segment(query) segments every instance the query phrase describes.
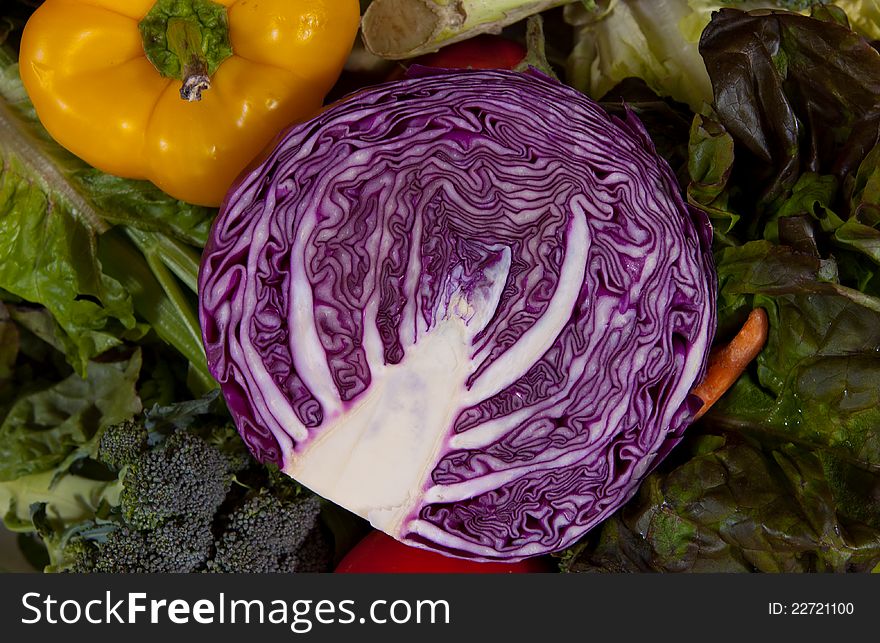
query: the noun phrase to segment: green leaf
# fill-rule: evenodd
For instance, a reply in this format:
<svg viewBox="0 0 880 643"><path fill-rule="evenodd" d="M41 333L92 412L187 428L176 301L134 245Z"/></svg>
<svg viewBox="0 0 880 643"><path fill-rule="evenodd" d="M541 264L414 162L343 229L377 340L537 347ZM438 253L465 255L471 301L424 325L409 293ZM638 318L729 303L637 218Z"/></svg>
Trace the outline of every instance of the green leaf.
<svg viewBox="0 0 880 643"><path fill-rule="evenodd" d="M90 200L106 222L113 225L124 225L150 232L159 232L194 246L201 247L205 245L216 210L190 204L183 201L174 200L149 182L128 180L101 172L92 168L83 168L77 175L77 179L89 196Z"/></svg>
<svg viewBox="0 0 880 643"><path fill-rule="evenodd" d="M859 222L854 217L842 224L834 233L833 239L839 245L853 249L863 254L876 263L880 264L880 231Z"/></svg>
<svg viewBox="0 0 880 643"><path fill-rule="evenodd" d="M80 346L66 333L47 309L39 307L14 305L9 308L10 314L17 323L56 350L64 354L68 362L75 365L79 352ZM133 328L120 331L116 340L125 340L136 341L142 338L150 329L146 324L138 323ZM98 346L98 352L102 353L117 345L119 341L115 341L103 347Z"/></svg>
<svg viewBox="0 0 880 643"><path fill-rule="evenodd" d="M734 302L743 307L762 306L768 313L770 329L766 346L757 359L754 370L745 374L708 414L712 421L725 427L795 442L868 467L880 467L880 342L880 299L821 278L824 262L817 257L761 240L721 251L718 263L722 302Z"/></svg>
<svg viewBox="0 0 880 643"><path fill-rule="evenodd" d="M98 507L105 503L117 505L122 485L120 480L96 480L75 475L68 475L58 478L52 470L23 476L9 481L0 481L0 512L4 512L3 521L6 527L15 531L32 532L34 528L30 520L30 507L35 503L45 503L48 517L54 520L66 523L74 523L93 518Z"/></svg>
<svg viewBox="0 0 880 643"><path fill-rule="evenodd" d="M602 10L587 9L578 2L565 7L565 20L574 26L575 44L568 61L567 82L598 100L624 79L632 77L642 78L657 94L688 104L695 111L712 98L711 85L698 51L696 39L689 38L678 29L692 12L684 0L652 0L649 10L633 2L605 2L598 3Z"/></svg>
<svg viewBox="0 0 880 643"><path fill-rule="evenodd" d="M803 215L809 215L817 221L825 232L832 232L845 223L831 209L835 197L838 191L838 179L831 175L820 175L810 172L806 172L800 176L792 189L791 195L776 211L774 216L779 218L784 217Z"/></svg>
<svg viewBox="0 0 880 643"><path fill-rule="evenodd" d="M859 166L858 170L849 187L850 195L850 207L853 218L866 225L873 227L880 225L880 143L878 143L864 159Z"/></svg>
<svg viewBox="0 0 880 643"><path fill-rule="evenodd" d="M720 290L723 297L744 294L753 294L780 295L825 288L817 281L822 265L820 258L807 253L797 252L788 246L778 246L766 241L752 241L733 248L725 248L717 254L717 262Z"/></svg>
<svg viewBox="0 0 880 643"><path fill-rule="evenodd" d="M123 285L132 298L136 312L150 324L160 338L177 349L190 363L190 389L199 394L218 386L209 373L200 334L200 328L196 313L195 293L185 293L177 280L163 261L160 252L149 240L140 248L135 244L129 243L128 239L140 240L140 235L130 234L127 239L115 229L101 236L98 254L101 260L110 270L119 275Z"/></svg>
<svg viewBox="0 0 880 643"><path fill-rule="evenodd" d="M847 461L825 454L820 454L820 460L833 494L839 515L851 520L863 523L874 529L880 529L880 477L877 473L858 467Z"/></svg>
<svg viewBox="0 0 880 643"><path fill-rule="evenodd" d="M86 379L74 374L48 388L20 397L12 407L0 427L0 481L11 481L21 477L53 470L75 454L85 455L91 441L103 428L130 418L141 410L141 403L135 388L141 365L140 351L136 350L130 357L116 361L90 362Z"/></svg>
<svg viewBox="0 0 880 643"><path fill-rule="evenodd" d="M697 114L694 118L690 132L688 172L691 181L687 189L688 202L705 210L715 227L720 229L721 234L729 234L741 217L728 207L727 189L734 161L734 142L732 137L712 116Z"/></svg>
<svg viewBox="0 0 880 643"><path fill-rule="evenodd" d="M25 153L21 150L35 150L35 143L20 126L9 108L0 101L0 161L4 170L0 174L0 288L29 301L46 305L70 337L72 363L82 374L89 359L120 343L118 336L136 325L130 298L119 283L104 273L95 255L97 223L82 213L78 197L71 197L62 191L52 192L48 187L56 176L54 170L45 170L49 161L39 152Z"/></svg>
<svg viewBox="0 0 880 643"><path fill-rule="evenodd" d="M787 443L764 448L727 434L692 435L679 447L678 464L668 462L647 478L636 497L587 539L561 557L563 571L763 572L869 571L880 562L880 533L866 525L841 521L836 512L835 497L820 461L812 453Z"/></svg>

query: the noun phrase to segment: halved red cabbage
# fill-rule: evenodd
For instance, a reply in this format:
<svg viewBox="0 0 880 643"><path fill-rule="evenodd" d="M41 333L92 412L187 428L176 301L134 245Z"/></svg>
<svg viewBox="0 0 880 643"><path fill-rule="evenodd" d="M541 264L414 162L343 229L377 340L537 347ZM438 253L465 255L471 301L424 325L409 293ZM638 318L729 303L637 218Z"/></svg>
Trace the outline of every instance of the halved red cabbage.
<svg viewBox="0 0 880 643"><path fill-rule="evenodd" d="M367 89L284 133L276 147L232 188L211 233L200 273L201 322L208 359L244 439L259 460L276 463L301 483L407 543L457 556L483 560L513 560L566 548L631 497L642 479L677 443L700 403L689 391L701 378L715 326L715 281L708 221L682 201L673 175L636 118L614 119L585 96L536 72L460 71L432 73Z"/></svg>

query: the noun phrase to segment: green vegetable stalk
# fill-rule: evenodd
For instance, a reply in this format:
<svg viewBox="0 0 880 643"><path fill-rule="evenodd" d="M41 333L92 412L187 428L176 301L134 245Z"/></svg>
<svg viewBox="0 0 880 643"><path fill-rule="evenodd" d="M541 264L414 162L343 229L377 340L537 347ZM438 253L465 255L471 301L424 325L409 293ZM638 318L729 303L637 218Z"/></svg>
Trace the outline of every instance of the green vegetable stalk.
<svg viewBox="0 0 880 643"><path fill-rule="evenodd" d="M494 32L534 14L570 3L574 0L373 0L363 17L362 26L364 43L371 52L381 57L391 59L406 59L434 51L446 45L470 38L481 33Z"/></svg>

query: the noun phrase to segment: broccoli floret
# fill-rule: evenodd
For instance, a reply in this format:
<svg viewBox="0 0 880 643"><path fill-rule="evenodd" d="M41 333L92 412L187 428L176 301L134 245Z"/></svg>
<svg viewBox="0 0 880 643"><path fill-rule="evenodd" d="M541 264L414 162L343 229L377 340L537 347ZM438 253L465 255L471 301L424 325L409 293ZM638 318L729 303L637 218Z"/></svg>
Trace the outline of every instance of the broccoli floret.
<svg viewBox="0 0 880 643"><path fill-rule="evenodd" d="M185 518L181 517L168 520L155 529L139 530L124 526L113 532L98 547L93 559L93 566L74 571L86 571L112 573L186 573L200 568L205 564L212 552L212 535L209 521L203 517Z"/></svg>
<svg viewBox="0 0 880 643"><path fill-rule="evenodd" d="M148 449L148 433L143 424L133 421L127 421L120 424L108 427L103 434L100 439L97 455L98 459L113 469L118 470L136 461Z"/></svg>
<svg viewBox="0 0 880 643"><path fill-rule="evenodd" d="M123 516L128 524L138 529L151 529L157 527L166 520L176 516L197 517L212 517L223 502L231 486L232 476L228 459L216 448L198 436L187 431L180 431L173 434L160 445L130 465L123 480L123 489L120 499Z"/></svg>
<svg viewBox="0 0 880 643"><path fill-rule="evenodd" d="M43 506L32 511L32 521L48 552L48 571L101 572L316 572L330 569L333 552L332 541L320 518L321 502L273 466L261 466L250 455L228 416L219 414L213 396L204 400L148 411L135 420L108 428L98 441L97 458L120 474L121 493L101 505L91 518L72 524L50 518Z"/></svg>
<svg viewBox="0 0 880 643"><path fill-rule="evenodd" d="M207 442L215 447L226 457L230 471L237 474L253 467L255 463L245 444L235 432L230 433L231 429L227 426L215 426L204 432L203 437Z"/></svg>
<svg viewBox="0 0 880 643"><path fill-rule="evenodd" d="M64 548L62 560L63 564L62 570L70 572L89 572L95 569L98 552L98 548L90 541L81 537L72 539Z"/></svg>
<svg viewBox="0 0 880 643"><path fill-rule="evenodd" d="M106 535L91 541L87 536L73 539L67 544L64 553L65 564L61 567L62 571L78 573L185 573L198 569L205 564L212 551L212 538L209 520L202 518L174 518L151 530L138 530L122 524Z"/></svg>
<svg viewBox="0 0 880 643"><path fill-rule="evenodd" d="M309 571L315 571L315 567L326 569L329 549L322 549L314 543L310 543L310 550L301 550L315 528L320 510L320 503L316 497L297 499L282 499L267 490L263 490L245 501L240 507L231 514L228 524L217 544L216 554L207 566L210 572L255 572L260 573L301 571L300 567L307 567ZM315 558L321 555L325 556L321 562Z"/></svg>

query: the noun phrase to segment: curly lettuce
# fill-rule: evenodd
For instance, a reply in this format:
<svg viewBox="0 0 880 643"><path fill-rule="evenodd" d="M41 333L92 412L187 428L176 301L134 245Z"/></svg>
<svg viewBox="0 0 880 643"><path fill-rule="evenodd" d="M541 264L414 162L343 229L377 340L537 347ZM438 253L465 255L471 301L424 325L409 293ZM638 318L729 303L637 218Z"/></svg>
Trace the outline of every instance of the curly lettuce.
<svg viewBox="0 0 880 643"><path fill-rule="evenodd" d="M600 99L619 83L629 77L640 77L658 94L688 104L695 112L712 100L712 89L698 47L701 34L715 12L728 6L743 10L770 9L794 11L807 14L816 6L826 2L813 0L601 0L593 10L578 2L565 7L566 20L576 29L576 42L567 62L568 82L596 99ZM869 38L880 39L880 7L872 0L841 0L835 4L844 9L853 27Z"/></svg>

